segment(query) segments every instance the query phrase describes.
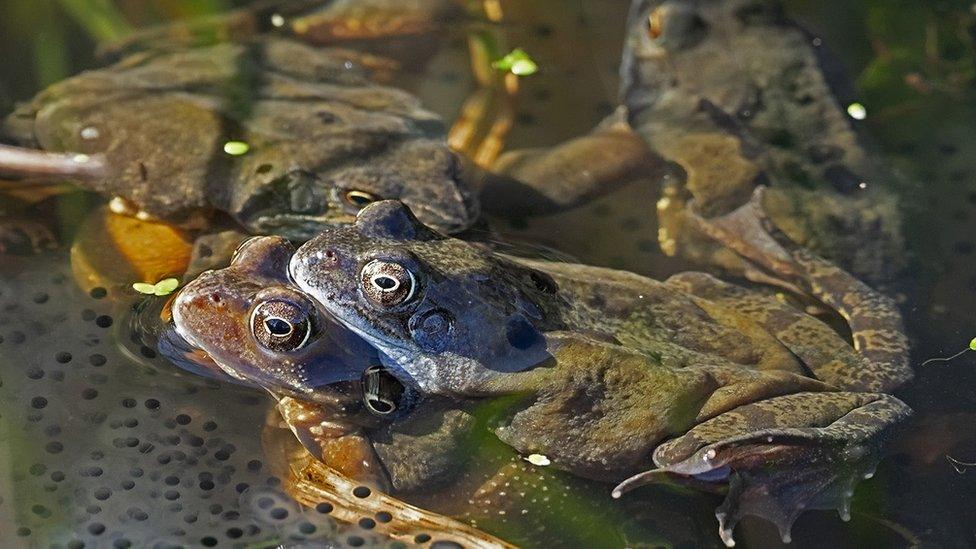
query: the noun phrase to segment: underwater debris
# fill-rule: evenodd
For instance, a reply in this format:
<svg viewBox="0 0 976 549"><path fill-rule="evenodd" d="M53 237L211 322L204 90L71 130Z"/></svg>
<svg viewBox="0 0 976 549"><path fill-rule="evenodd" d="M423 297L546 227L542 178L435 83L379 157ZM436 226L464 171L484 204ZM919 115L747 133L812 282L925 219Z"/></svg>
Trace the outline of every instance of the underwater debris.
<svg viewBox="0 0 976 549"><path fill-rule="evenodd" d="M957 473L964 474L968 469L972 467L976 467L976 462L966 462L956 459L946 453L945 457L950 463Z"/></svg>

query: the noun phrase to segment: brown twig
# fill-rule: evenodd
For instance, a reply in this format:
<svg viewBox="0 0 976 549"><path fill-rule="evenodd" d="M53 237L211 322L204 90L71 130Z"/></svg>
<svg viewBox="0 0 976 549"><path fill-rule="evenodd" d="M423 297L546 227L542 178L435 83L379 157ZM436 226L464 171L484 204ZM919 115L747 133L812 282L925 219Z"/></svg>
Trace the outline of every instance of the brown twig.
<svg viewBox="0 0 976 549"><path fill-rule="evenodd" d="M34 178L57 178L96 179L105 177L107 170L105 159L103 155L89 155L77 153L55 153L5 145L0 145L0 172L11 175Z"/></svg>

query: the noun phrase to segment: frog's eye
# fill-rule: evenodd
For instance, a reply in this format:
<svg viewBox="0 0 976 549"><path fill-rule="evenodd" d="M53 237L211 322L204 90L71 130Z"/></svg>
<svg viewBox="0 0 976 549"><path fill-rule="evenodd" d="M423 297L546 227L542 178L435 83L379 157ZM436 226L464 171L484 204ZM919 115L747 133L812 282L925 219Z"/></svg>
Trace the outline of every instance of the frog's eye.
<svg viewBox="0 0 976 549"><path fill-rule="evenodd" d="M291 302L278 300L270 300L258 304L252 312L250 326L253 335L260 345L274 352L289 352L299 350L308 342L313 328L311 319L308 310Z"/></svg>
<svg viewBox="0 0 976 549"><path fill-rule="evenodd" d="M350 207L357 209L361 209L369 204L381 199L377 196L369 192L358 190L349 190L343 195L343 199Z"/></svg>
<svg viewBox="0 0 976 549"><path fill-rule="evenodd" d="M416 289L416 281L413 274L405 267L398 263L379 260L373 260L366 264L360 272L360 281L363 292L370 301L380 306L391 307L405 303L413 297Z"/></svg>
<svg viewBox="0 0 976 549"><path fill-rule="evenodd" d="M660 37L663 32L663 11L661 7L658 7L649 14L647 24L647 30L651 39L656 39Z"/></svg>

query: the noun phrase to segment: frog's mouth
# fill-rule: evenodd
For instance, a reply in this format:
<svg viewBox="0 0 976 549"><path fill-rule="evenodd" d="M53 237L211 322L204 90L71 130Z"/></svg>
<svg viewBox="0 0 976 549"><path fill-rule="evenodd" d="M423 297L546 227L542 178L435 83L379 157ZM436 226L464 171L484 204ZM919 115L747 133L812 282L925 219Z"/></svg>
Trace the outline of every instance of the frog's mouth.
<svg viewBox="0 0 976 549"><path fill-rule="evenodd" d="M249 383L230 375L208 354L185 339L178 331L174 323L170 323L160 335L157 344L157 351L174 365L193 374L212 379L240 384L250 385Z"/></svg>

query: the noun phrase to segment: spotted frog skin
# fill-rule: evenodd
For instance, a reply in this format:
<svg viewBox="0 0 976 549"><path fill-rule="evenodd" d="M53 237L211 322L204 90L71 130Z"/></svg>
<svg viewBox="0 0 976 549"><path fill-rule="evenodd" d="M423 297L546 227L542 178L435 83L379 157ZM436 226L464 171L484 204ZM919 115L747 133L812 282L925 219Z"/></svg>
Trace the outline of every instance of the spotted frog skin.
<svg viewBox="0 0 976 549"><path fill-rule="evenodd" d="M725 214L747 201L756 185L769 185L764 204L767 213L792 240L840 264L860 278L873 282L890 280L904 262L899 212L893 193L894 178L864 146L845 107L854 100L846 91L836 63L825 53L821 41L789 21L779 0L635 0L631 7L621 71L621 95L629 123L657 154L681 167L684 183L667 186L659 206L662 249L732 268L737 260L726 251L720 251L687 222L685 211L689 202L698 214L709 217Z"/></svg>
<svg viewBox="0 0 976 549"><path fill-rule="evenodd" d="M0 131L8 140L25 147L105 156L108 177L79 182L90 190L123 198L140 211L176 221L210 210L226 212L250 233L283 235L293 240L305 240L325 225L351 222L363 204L382 198L395 198L411 205L426 222L450 233L468 228L478 216L478 205L462 175L462 161L446 146L443 121L407 92L375 83L377 60L368 54L332 47L317 48L283 36L269 35L232 43L185 49L146 51L129 55L114 65L80 74L49 87L9 116ZM247 154L229 155L223 148L230 140L248 143Z"/></svg>
<svg viewBox="0 0 976 549"><path fill-rule="evenodd" d="M613 495L664 477L701 485L728 484L729 496L718 512L722 539L731 544L733 526L744 514L756 514L777 522L786 539L794 518L806 507L835 507L846 517L853 482L872 471L882 442L911 411L887 392L911 377L899 313L893 304L829 263L800 249L768 249L765 240L727 243L781 273L792 272L796 283L849 319L855 347L821 322L767 292L730 285L703 273L685 273L660 282L629 273L594 267L510 258L480 246L444 236L421 224L404 205L388 200L365 207L353 226L329 229L301 247L289 263L292 279L338 320L378 348L384 363L422 391L465 399L521 395L509 418L496 427L496 435L520 452L545 454L555 466L589 478L620 483ZM742 219L759 215L759 195L735 213ZM720 227L711 229L718 239L728 238Z"/></svg>

